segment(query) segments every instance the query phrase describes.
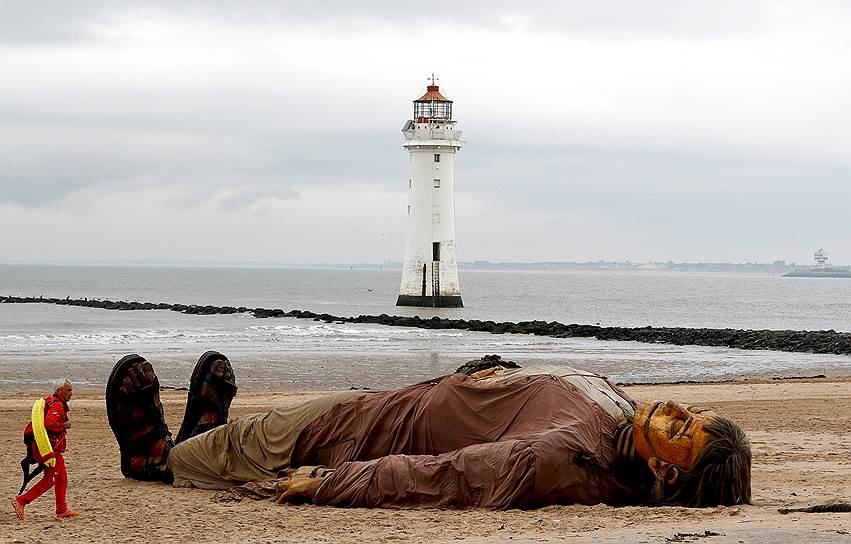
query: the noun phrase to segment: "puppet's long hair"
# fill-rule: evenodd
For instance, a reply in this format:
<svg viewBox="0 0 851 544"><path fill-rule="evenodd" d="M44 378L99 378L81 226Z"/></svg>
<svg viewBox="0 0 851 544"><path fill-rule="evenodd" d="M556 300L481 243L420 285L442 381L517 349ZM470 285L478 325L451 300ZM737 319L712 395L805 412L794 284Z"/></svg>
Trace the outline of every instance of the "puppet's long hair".
<svg viewBox="0 0 851 544"><path fill-rule="evenodd" d="M702 426L709 435L702 451L691 468L687 470L682 470L672 493L663 500L663 504L695 507L704 507L722 505L751 504L751 451L749 441L740 427L725 417L717 416Z"/></svg>

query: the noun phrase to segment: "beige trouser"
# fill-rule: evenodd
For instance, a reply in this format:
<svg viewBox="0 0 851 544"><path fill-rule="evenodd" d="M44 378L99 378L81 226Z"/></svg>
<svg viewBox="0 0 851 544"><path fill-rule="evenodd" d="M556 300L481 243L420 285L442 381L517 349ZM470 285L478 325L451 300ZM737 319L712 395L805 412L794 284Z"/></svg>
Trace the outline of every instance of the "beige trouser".
<svg viewBox="0 0 851 544"><path fill-rule="evenodd" d="M365 395L365 391L346 391L325 396L297 405L274 409L265 413L237 418L224 425L184 441L171 450L167 462L174 475L174 487L193 487L205 489L225 489L249 482L275 478L279 471L289 468L291 454L300 433L310 422L336 405L346 400Z"/></svg>

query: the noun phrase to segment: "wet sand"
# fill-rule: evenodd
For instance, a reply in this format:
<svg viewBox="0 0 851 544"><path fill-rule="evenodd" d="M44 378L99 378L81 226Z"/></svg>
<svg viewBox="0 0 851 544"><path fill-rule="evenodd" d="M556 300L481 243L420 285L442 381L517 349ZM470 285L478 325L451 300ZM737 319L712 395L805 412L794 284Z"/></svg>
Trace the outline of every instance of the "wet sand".
<svg viewBox="0 0 851 544"><path fill-rule="evenodd" d="M78 519L55 522L53 498L50 492L27 508L27 521L19 523L7 501L20 486L21 433L28 419L33 395L8 392L0 395L0 486L4 498L0 513L0 542L112 542L116 541L301 542L363 543L368 542L667 542L851 542L851 513L781 515L777 508L807 506L838 500L851 502L851 378L839 379L685 385L632 386L626 389L635 399L673 399L708 407L739 422L748 433L753 446L753 505L704 509L585 506L550 507L532 511L347 510L311 506L279 506L267 501L222 504L210 501L214 492L182 489L124 479L118 469L118 448L107 423L102 390L77 390L71 404L73 425L68 437L69 505L82 513ZM322 393L316 391L241 389L233 404L232 416L255 413L277 405L299 402ZM186 392L165 390L162 395L169 426L176 433L182 416ZM676 536L702 534L709 530L719 536Z"/></svg>

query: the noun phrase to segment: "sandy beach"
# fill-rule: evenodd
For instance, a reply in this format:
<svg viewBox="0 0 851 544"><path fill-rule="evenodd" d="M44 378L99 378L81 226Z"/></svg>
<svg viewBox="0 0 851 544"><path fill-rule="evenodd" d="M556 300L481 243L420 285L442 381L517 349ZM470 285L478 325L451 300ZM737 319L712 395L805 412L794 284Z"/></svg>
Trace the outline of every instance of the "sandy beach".
<svg viewBox="0 0 851 544"><path fill-rule="evenodd" d="M631 386L626 391L636 399L675 399L708 407L739 422L749 434L753 449L753 505L704 509L586 506L560 506L531 511L346 510L311 506L279 506L269 501L212 502L213 492L175 488L123 479L118 467L118 447L107 424L102 390L77 390L71 404L72 427L68 438L69 505L82 513L74 521L54 521L52 492L27 508L27 521L18 521L7 501L20 486L21 432L28 419L33 395L9 392L0 394L0 481L5 502L0 520L0 542L113 542L117 541L298 542L565 542L851 542L851 514L778 513L777 508L810 506L837 500L851 501L851 445L847 440L851 427L851 378L833 379L686 385ZM323 393L318 391L241 389L232 406L232 417L259 412L273 406L296 403ZM186 392L167 390L161 393L170 429L175 433L182 418Z"/></svg>

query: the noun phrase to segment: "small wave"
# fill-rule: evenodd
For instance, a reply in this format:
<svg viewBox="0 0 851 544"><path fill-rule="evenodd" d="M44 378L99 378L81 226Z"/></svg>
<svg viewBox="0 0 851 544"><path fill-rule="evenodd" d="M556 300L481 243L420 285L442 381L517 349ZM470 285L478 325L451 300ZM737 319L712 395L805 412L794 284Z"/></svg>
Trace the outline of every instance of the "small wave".
<svg viewBox="0 0 851 544"><path fill-rule="evenodd" d="M391 328L387 327L379 328L355 327L339 325L320 324L306 326L274 325L258 325L247 327L246 330L258 333L279 336L314 337L343 337L373 339L386 339L391 340L397 338L407 339L418 338L462 337L464 333L460 331L434 331L422 329Z"/></svg>
<svg viewBox="0 0 851 544"><path fill-rule="evenodd" d="M213 329L150 329L107 331L97 331L84 333L36 334L25 335L17 334L0 336L0 348L54 347L59 346L149 344L186 343L209 343L278 342L297 343L312 339L317 339L332 345L336 342L355 344L379 341L396 342L417 341L444 338L459 338L464 336L463 331L432 331L421 329L408 329L359 327L324 324L313 324L301 326L277 325L254 325L243 328L227 330Z"/></svg>
<svg viewBox="0 0 851 544"><path fill-rule="evenodd" d="M167 343L176 340L194 340L198 341L219 340L230 337L230 334L218 331L197 330L189 331L155 330L139 330L135 331L98 332L78 334L50 334L12 335L0 336L0 347L8 348L41 346L88 345L101 345L147 343Z"/></svg>

